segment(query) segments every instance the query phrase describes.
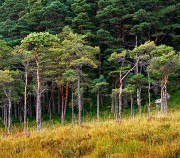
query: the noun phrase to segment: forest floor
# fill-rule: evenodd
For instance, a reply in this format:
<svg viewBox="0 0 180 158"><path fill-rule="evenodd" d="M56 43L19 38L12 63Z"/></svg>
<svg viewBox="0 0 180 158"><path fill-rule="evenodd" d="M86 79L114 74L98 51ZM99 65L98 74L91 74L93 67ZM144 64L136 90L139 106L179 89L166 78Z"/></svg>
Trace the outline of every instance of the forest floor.
<svg viewBox="0 0 180 158"><path fill-rule="evenodd" d="M1 133L0 136L0 158L29 158L27 157L36 158L54 158L59 157L61 158L70 157L98 158L134 158L163 158L172 157L176 158L180 157L180 110L172 111L168 116L164 116L159 113L154 113L151 117L143 116L137 116L133 119L134 118L127 118L120 124L111 119L106 121L100 122L93 122L85 123L81 126L74 126L70 125L62 126L56 124L50 127L44 127L42 131L39 133L31 129L27 135L22 134L21 132L17 132L9 136L5 134Z"/></svg>

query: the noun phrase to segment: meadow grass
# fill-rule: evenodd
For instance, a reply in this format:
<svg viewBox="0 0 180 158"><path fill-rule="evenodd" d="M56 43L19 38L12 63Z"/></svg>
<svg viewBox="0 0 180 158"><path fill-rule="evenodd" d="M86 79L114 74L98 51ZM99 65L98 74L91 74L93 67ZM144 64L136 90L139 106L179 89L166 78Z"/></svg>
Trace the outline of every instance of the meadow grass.
<svg viewBox="0 0 180 158"><path fill-rule="evenodd" d="M170 112L168 116L161 115L160 113L154 113L151 117L143 116L137 116L134 118L125 118L121 124L118 123L111 119L99 122L94 121L85 123L81 126L76 126L68 125L62 126L58 123L50 122L46 124L42 131L38 133L30 127L29 132L26 136L22 134L20 127L14 127L11 135L6 135L1 128L0 143L0 158L29 158L27 157L36 158L66 158L70 157L99 158L136 158L163 158L167 157L172 158L172 157L176 158L180 157L180 111Z"/></svg>

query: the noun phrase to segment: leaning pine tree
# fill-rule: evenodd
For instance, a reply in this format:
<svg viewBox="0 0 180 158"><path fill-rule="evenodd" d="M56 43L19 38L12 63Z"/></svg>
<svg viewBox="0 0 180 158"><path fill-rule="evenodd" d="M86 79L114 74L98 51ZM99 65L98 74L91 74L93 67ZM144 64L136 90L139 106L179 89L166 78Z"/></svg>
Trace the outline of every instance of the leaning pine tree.
<svg viewBox="0 0 180 158"><path fill-rule="evenodd" d="M138 64L139 63L139 59L138 57L134 65L133 66L129 65L130 62L128 61L126 57L127 55L127 51L122 51L121 53L117 54L116 52L112 54L111 55L109 59L109 61L115 61L119 63L120 64L119 71L119 100L118 117L118 122L121 123L122 119L122 101L123 87L123 83L126 78L130 73L132 71L133 71Z"/></svg>

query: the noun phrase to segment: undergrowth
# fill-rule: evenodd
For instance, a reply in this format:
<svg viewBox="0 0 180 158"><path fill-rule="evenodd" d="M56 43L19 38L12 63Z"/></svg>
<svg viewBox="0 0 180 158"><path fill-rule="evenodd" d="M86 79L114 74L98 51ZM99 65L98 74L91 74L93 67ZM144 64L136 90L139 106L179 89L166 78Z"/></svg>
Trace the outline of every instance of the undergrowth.
<svg viewBox="0 0 180 158"><path fill-rule="evenodd" d="M143 116L144 117L136 116L134 119L130 118L125 118L121 124L116 123L114 120L108 120L97 123L98 122L93 122L85 123L81 126L73 125L60 126L59 124L48 125L39 133L31 129L27 135L22 134L18 129L14 134L8 135L1 133L4 131L1 131L0 144L0 158L25 158L29 157L34 158L54 158L58 157L63 158L79 157L90 158L133 158L144 158L149 157L156 158L166 158L164 157L175 158L180 157L180 114L179 110L175 112L171 113L167 116L164 116L159 113L154 113L151 117Z"/></svg>

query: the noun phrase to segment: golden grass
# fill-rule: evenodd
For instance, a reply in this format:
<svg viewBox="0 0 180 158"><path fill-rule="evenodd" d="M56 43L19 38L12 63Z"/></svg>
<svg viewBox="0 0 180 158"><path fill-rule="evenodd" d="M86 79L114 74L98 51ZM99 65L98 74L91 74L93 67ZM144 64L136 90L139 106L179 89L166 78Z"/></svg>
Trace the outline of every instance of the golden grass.
<svg viewBox="0 0 180 158"><path fill-rule="evenodd" d="M98 158L159 158L163 158L167 157L172 158L172 157L176 158L180 157L180 112L173 112L172 114L165 116L158 114L154 114L152 117L148 118L146 116L126 119L119 125L113 120L108 120L104 122L96 123L86 123L81 126L77 126L72 127L71 125L63 126L60 127L57 123L51 129L48 127L43 129L42 132L38 133L35 131L30 131L29 135L25 136L20 133L13 134L10 136L2 135L0 138L0 158L60 158L71 157Z"/></svg>

